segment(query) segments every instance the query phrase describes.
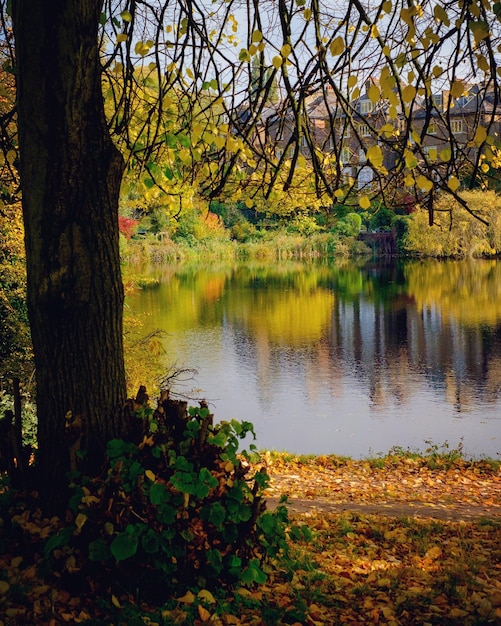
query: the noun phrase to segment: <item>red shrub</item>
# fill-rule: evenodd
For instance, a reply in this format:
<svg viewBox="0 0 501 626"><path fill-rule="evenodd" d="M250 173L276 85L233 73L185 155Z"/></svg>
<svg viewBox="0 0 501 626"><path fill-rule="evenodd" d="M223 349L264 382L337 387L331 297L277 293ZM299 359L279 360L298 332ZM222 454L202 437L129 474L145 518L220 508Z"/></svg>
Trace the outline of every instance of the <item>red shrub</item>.
<svg viewBox="0 0 501 626"><path fill-rule="evenodd" d="M119 220L119 229L121 233L125 236L127 240L130 240L133 235L135 234L139 221L134 219L121 216L117 219Z"/></svg>

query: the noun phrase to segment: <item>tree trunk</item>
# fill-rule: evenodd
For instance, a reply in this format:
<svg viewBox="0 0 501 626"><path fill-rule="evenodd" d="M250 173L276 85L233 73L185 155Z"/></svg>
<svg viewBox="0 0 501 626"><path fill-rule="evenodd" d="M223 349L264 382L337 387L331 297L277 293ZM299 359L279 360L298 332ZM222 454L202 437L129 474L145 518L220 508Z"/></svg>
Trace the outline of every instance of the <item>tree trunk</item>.
<svg viewBox="0 0 501 626"><path fill-rule="evenodd" d="M101 3L97 0L12 0L15 37L20 166L27 264L28 304L36 370L38 427L37 475L49 508L53 509L61 489L67 482L66 473L70 466L69 439L82 435L79 445L88 451L88 459L95 468L100 465L107 440L124 434L120 408L126 399L122 328L123 296L119 255L118 200L124 162L110 138L104 113L97 33Z"/></svg>

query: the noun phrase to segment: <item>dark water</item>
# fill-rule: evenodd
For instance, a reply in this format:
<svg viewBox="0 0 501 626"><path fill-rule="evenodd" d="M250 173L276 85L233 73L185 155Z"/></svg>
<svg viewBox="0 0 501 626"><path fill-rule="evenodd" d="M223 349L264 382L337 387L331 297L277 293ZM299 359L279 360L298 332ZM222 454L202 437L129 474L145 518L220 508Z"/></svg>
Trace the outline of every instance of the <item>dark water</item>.
<svg viewBox="0 0 501 626"><path fill-rule="evenodd" d="M455 448L462 444L467 455L501 456L501 261L440 262L428 261L385 265L347 263L294 263L181 266L151 269L150 273L161 279L160 287L129 296L127 304L130 313L144 316L147 331L160 327L168 333L164 341L168 363L198 369L198 376L183 389L197 388L195 394L208 400L217 420L250 420L256 428L258 447L302 453L333 453L358 457L387 451L394 446L425 450L430 442Z"/></svg>

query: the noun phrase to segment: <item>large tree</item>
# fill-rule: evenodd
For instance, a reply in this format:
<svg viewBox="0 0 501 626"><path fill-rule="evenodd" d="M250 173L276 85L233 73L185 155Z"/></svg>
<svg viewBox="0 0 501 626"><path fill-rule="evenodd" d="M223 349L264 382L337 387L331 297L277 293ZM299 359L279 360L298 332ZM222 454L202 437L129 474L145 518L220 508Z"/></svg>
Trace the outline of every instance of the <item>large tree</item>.
<svg viewBox="0 0 501 626"><path fill-rule="evenodd" d="M106 441L123 432L120 409L126 400L125 375L122 342L122 320L123 298L118 241L118 201L124 161L111 139L104 112L98 40L98 26L102 3L98 0L63 0L52 2L15 0L12 4L16 54L17 102L20 161L27 267L27 297L36 368L38 427L37 472L47 496L59 493L69 468L68 439L65 433L82 434L82 449L86 449L91 460L101 461Z"/></svg>
<svg viewBox="0 0 501 626"><path fill-rule="evenodd" d="M59 492L70 464L69 446L76 437L93 465L99 467L107 439L126 434L122 411L126 392L122 342L123 295L118 252L118 200L124 167L135 168L145 184L175 195L184 181L199 182L198 191L208 197L246 195L248 203L272 201L277 188L284 194L298 188L311 194L312 202L328 204L357 190L342 168L343 135L360 133L360 96L368 78L375 79L366 96L375 106L385 102L386 125L366 124L370 137L366 154L382 195L404 183L428 195L432 212L433 193L441 190L457 196L460 167L468 166L471 184L485 184L499 158L494 130L498 121L499 79L497 63L500 7L489 0L441 3L398 0L366 5L358 0L336 3L300 0L268 2L170 0L157 2L85 0L15 0L1 4L4 39L16 60L18 144L1 141L6 150L18 149L26 243L29 315L35 356L39 429L38 475L48 499ZM467 92L467 83L477 81L479 95L495 94L489 111L475 120L471 145L459 145L452 128L453 104ZM424 150L424 137L433 118L449 131L450 149L437 159ZM283 97L272 117L288 143L280 153L266 129L265 108L277 80ZM324 109L325 136L334 139L328 158L318 148L311 104L314 97L316 110ZM382 149L392 151L395 167L389 172L382 159ZM446 95L446 106L436 104L435 89ZM12 43L8 10L11 3L14 34ZM421 119L419 128L412 127L418 111Z"/></svg>

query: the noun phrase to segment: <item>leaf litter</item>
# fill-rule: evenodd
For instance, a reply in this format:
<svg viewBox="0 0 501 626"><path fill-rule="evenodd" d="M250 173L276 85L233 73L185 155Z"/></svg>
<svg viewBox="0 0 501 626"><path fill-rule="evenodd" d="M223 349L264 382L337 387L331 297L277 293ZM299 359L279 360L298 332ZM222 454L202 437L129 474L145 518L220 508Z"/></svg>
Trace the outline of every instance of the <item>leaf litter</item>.
<svg viewBox="0 0 501 626"><path fill-rule="evenodd" d="M14 542L6 532L0 533L0 626L79 624L128 626L132 624L214 626L315 626L381 624L392 626L416 624L476 626L501 623L501 474L499 464L440 459L397 457L359 461L329 457L308 458L266 453L263 460L271 479L267 494L271 506L282 496L288 497L292 521L306 524L312 534L311 541L302 536L291 542L293 556L286 565L267 571L267 583L214 593L196 589L158 609L127 595L98 598L77 588L72 590L51 575L43 560L43 540L58 527L58 519L44 520L37 511L27 510L14 521L19 533Z"/></svg>

